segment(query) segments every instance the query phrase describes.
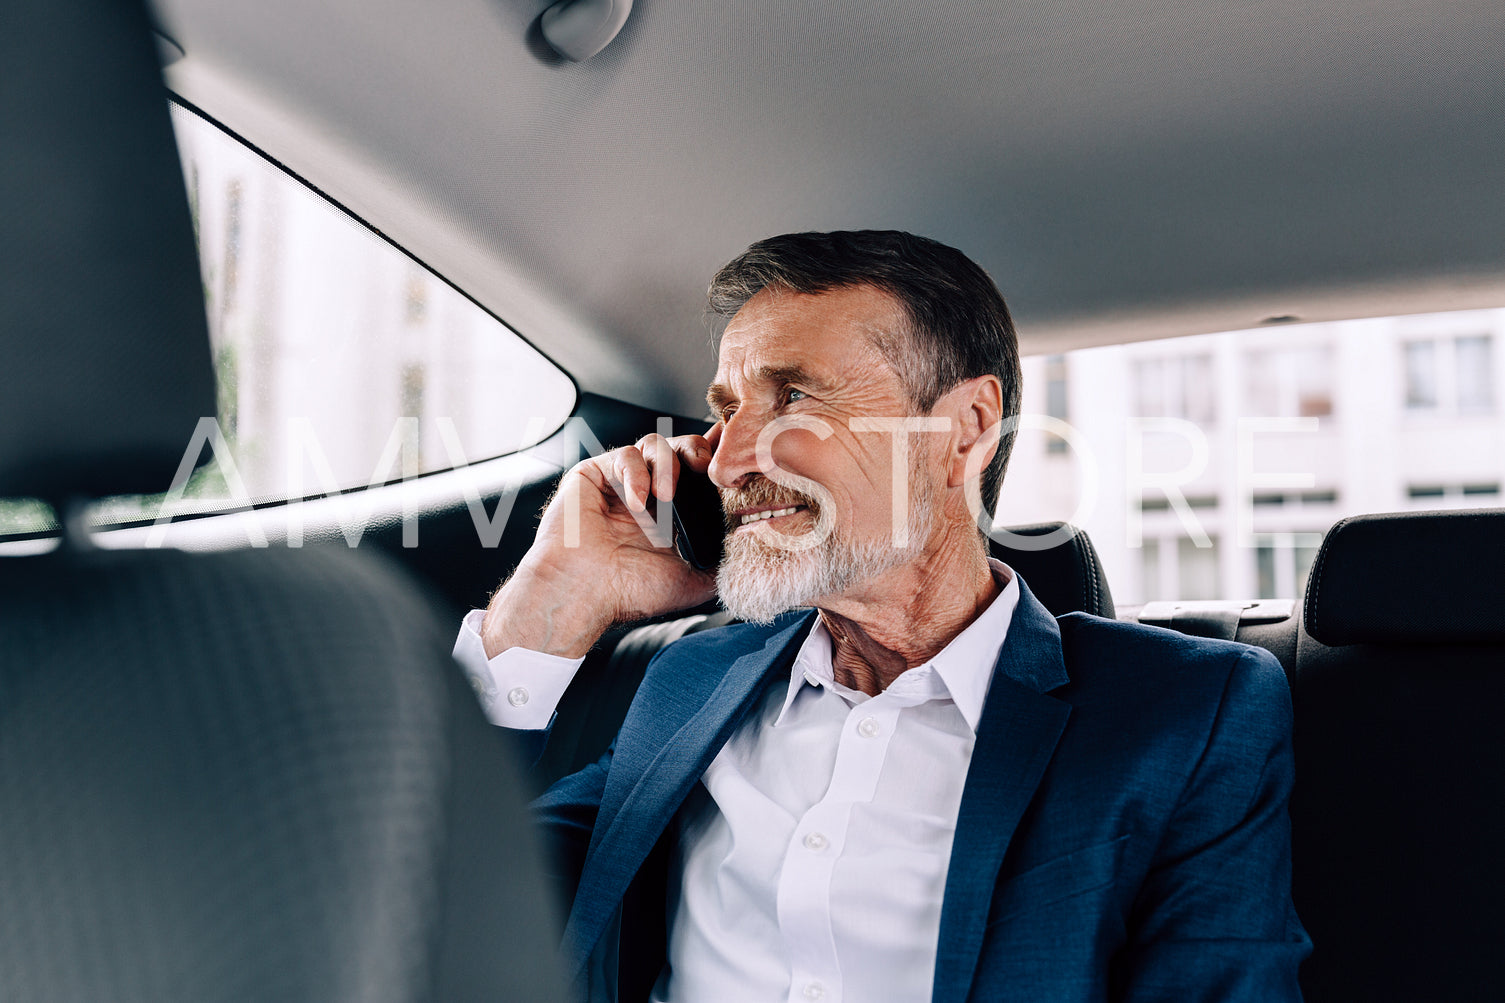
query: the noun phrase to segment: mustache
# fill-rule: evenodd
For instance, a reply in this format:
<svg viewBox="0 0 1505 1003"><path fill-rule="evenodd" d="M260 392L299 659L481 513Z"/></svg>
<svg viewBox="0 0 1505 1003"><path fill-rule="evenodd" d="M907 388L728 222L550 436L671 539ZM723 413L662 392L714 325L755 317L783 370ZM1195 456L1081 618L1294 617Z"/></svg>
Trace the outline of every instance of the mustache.
<svg viewBox="0 0 1505 1003"><path fill-rule="evenodd" d="M819 505L810 495L776 484L762 475L756 475L740 488L720 490L724 516L731 529L731 512L747 508L805 506L815 515L819 515Z"/></svg>

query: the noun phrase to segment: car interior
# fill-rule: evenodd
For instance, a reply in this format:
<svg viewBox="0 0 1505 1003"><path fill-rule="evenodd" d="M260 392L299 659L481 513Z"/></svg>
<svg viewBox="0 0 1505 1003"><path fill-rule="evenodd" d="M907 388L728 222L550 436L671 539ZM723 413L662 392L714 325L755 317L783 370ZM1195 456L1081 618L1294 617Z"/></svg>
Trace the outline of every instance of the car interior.
<svg viewBox="0 0 1505 1003"><path fill-rule="evenodd" d="M448 655L455 628L521 559L559 475L588 451L707 425L703 393L716 361L703 293L711 273L753 240L782 231L903 228L959 246L994 275L1014 311L1026 356L1266 326L1504 307L1505 9L1484 0L1085 4L1027 7L946 0L920 5L450 0L373 9L350 1L20 0L10 5L0 70L1 234L0 496L26 516L0 523L0 992L5 999L562 999L550 958L559 911L523 812L528 795L602 754L654 654L679 637L730 621L713 605L611 630L591 654L562 702L544 758L524 777ZM1297 774L1291 805L1295 905L1315 947L1300 976L1308 1001L1469 1000L1505 997L1495 951L1505 937L1505 756L1496 719L1505 704L1505 604L1491 574L1505 562L1505 508L1348 514L1326 530L1300 595L1114 602L1108 568L1084 531L1000 514L991 547L1057 616L1078 612L1259 645L1277 656L1292 688ZM160 494L219 456L217 440L194 438L204 415L225 414L227 352L217 338L234 261L204 270L211 205L181 161L187 117L233 139L400 257L410 320L426 322L416 273L558 371L557 416L469 459L423 440L426 469L365 481L368 459L321 493L261 487L169 517L109 500ZM446 385L407 367L396 412ZM523 395L476 367L474 394ZM347 358L379 354L358 321ZM351 427L370 417L328 394ZM240 405L240 441L256 415Z"/></svg>
<svg viewBox="0 0 1505 1003"><path fill-rule="evenodd" d="M0 857L4 862L0 992L6 999L559 999L546 879L524 815L522 778L446 653L448 629L424 594L376 554L335 547L189 554L173 548L100 549L81 519L68 516L55 552L5 558L0 578ZM158 487L178 464L180 430L213 404L213 377L190 223L145 9L132 4L27 4L5 49L4 136L28 161L5 170L7 347L0 490L45 498L65 513L106 495ZM46 36L70 39L61 54L31 44ZM56 198L37 199L43 180Z"/></svg>

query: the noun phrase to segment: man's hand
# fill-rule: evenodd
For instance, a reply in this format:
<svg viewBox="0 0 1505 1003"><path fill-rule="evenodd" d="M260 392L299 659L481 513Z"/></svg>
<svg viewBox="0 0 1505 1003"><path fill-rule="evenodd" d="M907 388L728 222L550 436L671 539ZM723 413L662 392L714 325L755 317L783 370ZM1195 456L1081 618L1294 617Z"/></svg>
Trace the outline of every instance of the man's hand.
<svg viewBox="0 0 1505 1003"><path fill-rule="evenodd" d="M566 473L544 513L535 541L515 572L492 597L480 632L488 659L514 646L570 657L582 657L611 624L698 605L714 596L715 575L693 569L676 554L671 537L657 547L637 521L672 498L682 463L699 472L707 471L722 426L718 424L704 435L646 436L635 444L582 461Z"/></svg>

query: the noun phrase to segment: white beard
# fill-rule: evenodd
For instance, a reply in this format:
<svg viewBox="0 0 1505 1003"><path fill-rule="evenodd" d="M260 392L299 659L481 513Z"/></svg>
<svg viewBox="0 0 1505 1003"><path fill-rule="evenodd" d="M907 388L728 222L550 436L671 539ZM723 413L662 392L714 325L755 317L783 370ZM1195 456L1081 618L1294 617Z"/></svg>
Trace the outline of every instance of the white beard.
<svg viewBox="0 0 1505 1003"><path fill-rule="evenodd" d="M737 618L755 623L767 623L783 612L812 605L820 598L838 595L911 560L922 549L930 534L934 507L929 481L916 469L911 469L910 485L920 488L909 501L907 546L895 547L889 532L876 539L853 540L850 526L835 526L817 546L797 550L774 543L757 530L730 533L717 574L717 591L722 605Z"/></svg>

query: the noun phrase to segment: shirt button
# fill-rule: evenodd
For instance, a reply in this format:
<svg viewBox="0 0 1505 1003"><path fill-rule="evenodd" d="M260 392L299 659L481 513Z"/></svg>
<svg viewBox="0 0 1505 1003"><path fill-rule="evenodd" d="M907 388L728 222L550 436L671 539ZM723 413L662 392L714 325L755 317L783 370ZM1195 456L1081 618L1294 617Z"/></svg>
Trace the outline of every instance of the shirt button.
<svg viewBox="0 0 1505 1003"><path fill-rule="evenodd" d="M824 835L818 832L811 832L804 837L803 843L806 848L812 851L818 852L824 850L828 845L828 840ZM819 988L818 984L810 984ZM807 996L809 991L809 987L807 987Z"/></svg>
<svg viewBox="0 0 1505 1003"><path fill-rule="evenodd" d="M825 988L819 982L811 982L804 986L802 993L805 998L812 1000L817 1000L822 999L825 995Z"/></svg>
<svg viewBox="0 0 1505 1003"><path fill-rule="evenodd" d="M510 704L515 707L520 707L526 704L529 700L529 693L527 689L523 687L516 687L508 692L507 699Z"/></svg>
<svg viewBox="0 0 1505 1003"><path fill-rule="evenodd" d="M875 718L871 717L866 717L857 725L857 731L862 737L869 738L877 737L881 732L881 726Z"/></svg>

